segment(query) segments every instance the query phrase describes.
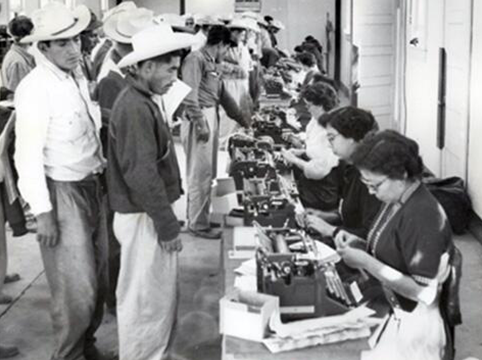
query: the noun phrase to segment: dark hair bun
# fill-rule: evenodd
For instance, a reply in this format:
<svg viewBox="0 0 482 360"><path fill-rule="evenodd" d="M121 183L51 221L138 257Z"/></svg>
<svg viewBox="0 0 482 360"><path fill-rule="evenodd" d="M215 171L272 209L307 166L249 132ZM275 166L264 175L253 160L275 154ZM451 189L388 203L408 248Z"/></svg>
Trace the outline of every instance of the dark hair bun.
<svg viewBox="0 0 482 360"><path fill-rule="evenodd" d="M424 168L423 162L419 152L418 144L413 140L404 136L393 130L386 130L365 139L352 157L353 162L358 168L385 175L393 179L416 178L420 178L423 172Z"/></svg>
<svg viewBox="0 0 482 360"><path fill-rule="evenodd" d="M378 125L374 117L371 112L359 108L348 106L330 112L328 121L329 125L339 132L343 136L346 138L352 139L358 142L365 138L369 134L378 131Z"/></svg>

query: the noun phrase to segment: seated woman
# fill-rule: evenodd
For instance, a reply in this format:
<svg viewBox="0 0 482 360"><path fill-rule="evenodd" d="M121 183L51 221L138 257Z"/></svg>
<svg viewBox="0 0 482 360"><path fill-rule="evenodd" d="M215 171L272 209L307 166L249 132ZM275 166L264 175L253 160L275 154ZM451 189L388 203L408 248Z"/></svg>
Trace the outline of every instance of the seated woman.
<svg viewBox="0 0 482 360"><path fill-rule="evenodd" d="M334 154L327 138L326 131L318 122L318 118L326 112L331 110L338 105L338 98L333 88L323 83L316 83L307 87L301 95L311 114L311 119L306 128L305 137L290 136L289 139L295 148L284 150L282 154L286 162L294 166L294 173L303 206L331 212L336 209L339 201L337 175L333 169L337 167L339 160Z"/></svg>
<svg viewBox="0 0 482 360"><path fill-rule="evenodd" d="M366 187L360 180L360 173L351 163L351 158L358 150L360 142L368 135L378 130L378 126L372 114L364 110L352 107L345 107L333 111L320 118L320 122L326 126L327 136L335 153L342 161L339 170L341 174L337 182L342 200L337 216L341 224L337 227L332 214L308 212L305 220L308 227L326 237L332 237L340 230L346 230L365 239L374 218L380 207L380 202L374 196L370 195Z"/></svg>
<svg viewBox="0 0 482 360"><path fill-rule="evenodd" d="M335 239L338 251L347 265L367 272L383 284L385 294L391 306L392 310L380 328L381 333L375 333L378 341L372 350L362 352L361 359L399 360L408 359L439 360L450 357L451 351L445 349L446 341L444 326L439 307L440 289L449 272L448 261L454 249L450 227L446 216L440 205L423 184L421 178L423 167L417 143L393 131L387 130L365 140L357 149L352 158L354 164L360 171L362 180L372 194L382 201L383 205L369 232L365 250L353 245L359 242L358 238L345 232L340 232Z"/></svg>
<svg viewBox="0 0 482 360"><path fill-rule="evenodd" d="M311 53L307 52L302 52L297 58L299 62L302 66L303 71L305 72L305 76L300 90L303 91L307 87L313 83L314 77L317 74L321 74L317 67L316 60L315 56Z"/></svg>

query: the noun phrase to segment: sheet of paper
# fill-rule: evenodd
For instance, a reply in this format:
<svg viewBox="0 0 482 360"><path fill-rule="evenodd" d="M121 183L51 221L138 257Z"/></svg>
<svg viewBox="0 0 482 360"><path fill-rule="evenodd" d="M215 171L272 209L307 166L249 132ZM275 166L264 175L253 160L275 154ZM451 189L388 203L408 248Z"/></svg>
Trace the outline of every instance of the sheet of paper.
<svg viewBox="0 0 482 360"><path fill-rule="evenodd" d="M307 332L332 327L341 327L348 326L357 322L362 319L366 319L375 314L375 311L363 305L341 315L327 316L319 318L296 321L284 324L281 321L280 314L273 314L269 322L270 329L280 337L288 337Z"/></svg>
<svg viewBox="0 0 482 360"><path fill-rule="evenodd" d="M237 274L241 275L256 276L256 260L253 258L243 262L239 267L234 270Z"/></svg>
<svg viewBox="0 0 482 360"><path fill-rule="evenodd" d="M346 329L333 329L333 331L322 330L307 337L299 338L282 338L275 336L273 336L263 340L264 345L273 353L277 353L297 349L320 345L362 338L370 336L370 329L366 326L361 327L357 327Z"/></svg>
<svg viewBox="0 0 482 360"><path fill-rule="evenodd" d="M181 103L191 90L191 88L185 83L178 79L171 87L166 94L162 95L166 112L168 119L172 119L173 115Z"/></svg>
<svg viewBox="0 0 482 360"><path fill-rule="evenodd" d="M235 279L234 286L239 289L245 291L252 291L256 292L257 290L257 281L256 276L253 276L244 275L240 276L237 276Z"/></svg>

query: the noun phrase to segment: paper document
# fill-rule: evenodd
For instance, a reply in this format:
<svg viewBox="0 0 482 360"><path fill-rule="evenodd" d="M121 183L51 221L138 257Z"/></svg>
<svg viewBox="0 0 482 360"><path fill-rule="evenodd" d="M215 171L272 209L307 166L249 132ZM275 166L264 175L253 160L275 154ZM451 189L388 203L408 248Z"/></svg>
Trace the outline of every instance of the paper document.
<svg viewBox="0 0 482 360"><path fill-rule="evenodd" d="M257 290L257 281L256 276L248 275L243 275L241 276L237 276L235 279L234 284L235 288L237 288L243 291L251 291L256 292Z"/></svg>
<svg viewBox="0 0 482 360"><path fill-rule="evenodd" d="M177 109L184 99L189 93L192 89L187 84L180 80L176 80L167 93L162 96L164 103L166 114L168 119L172 119L172 117Z"/></svg>
<svg viewBox="0 0 482 360"><path fill-rule="evenodd" d="M239 267L234 270L237 274L241 275L256 276L256 261L254 258L243 262Z"/></svg>
<svg viewBox="0 0 482 360"><path fill-rule="evenodd" d="M281 321L280 314L273 314L269 322L270 329L280 337L288 337L293 336L310 331L318 330L331 327L347 327L356 323L360 320L366 319L375 314L375 311L363 305L359 307L341 315L327 316L319 318L296 321L284 324ZM379 320L374 320L378 322L374 323L370 322L371 325L378 323Z"/></svg>

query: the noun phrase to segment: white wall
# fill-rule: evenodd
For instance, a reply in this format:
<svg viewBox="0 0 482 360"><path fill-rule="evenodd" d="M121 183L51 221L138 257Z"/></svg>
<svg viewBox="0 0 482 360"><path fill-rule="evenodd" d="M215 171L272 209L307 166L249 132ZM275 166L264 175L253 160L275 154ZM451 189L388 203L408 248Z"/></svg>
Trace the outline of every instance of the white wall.
<svg viewBox="0 0 482 360"><path fill-rule="evenodd" d="M412 138L418 142L425 165L437 176L441 174L440 153L436 146L437 117L438 73L439 62L438 57L439 48L443 45L443 38L444 0L428 0L428 7L427 46L426 50L407 45L406 88L407 110L406 135Z"/></svg>
<svg viewBox="0 0 482 360"><path fill-rule="evenodd" d="M352 80L351 63L352 39L352 5L351 7L352 0L342 0L341 13L341 57L340 61L341 65L340 74L340 80L346 88L347 88L351 91Z"/></svg>
<svg viewBox="0 0 482 360"><path fill-rule="evenodd" d="M144 7L148 9L153 10L155 14L166 13L180 13L180 0L134 0L138 7ZM190 0L186 0L187 3Z"/></svg>
<svg viewBox="0 0 482 360"><path fill-rule="evenodd" d="M482 133L482 102L481 98L482 92L482 2L475 0L473 4L474 18L472 37L472 69L471 84L470 117L468 172L468 188L472 199L475 212L482 218L482 141L480 140Z"/></svg>
<svg viewBox="0 0 482 360"><path fill-rule="evenodd" d="M217 14L227 14L234 13L234 0L185 0L186 6L186 13L196 14L197 13L214 15Z"/></svg>

